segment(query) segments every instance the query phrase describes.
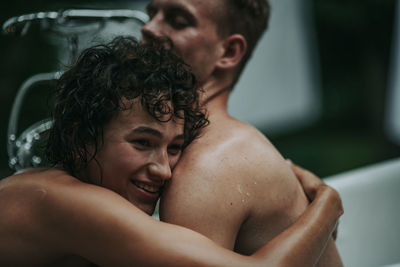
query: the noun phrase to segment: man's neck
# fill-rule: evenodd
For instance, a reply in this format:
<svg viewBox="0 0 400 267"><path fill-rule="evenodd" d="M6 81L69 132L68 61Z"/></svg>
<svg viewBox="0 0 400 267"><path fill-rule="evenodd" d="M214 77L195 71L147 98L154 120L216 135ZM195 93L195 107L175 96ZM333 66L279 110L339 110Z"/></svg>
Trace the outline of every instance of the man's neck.
<svg viewBox="0 0 400 267"><path fill-rule="evenodd" d="M200 85L202 89L200 100L201 105L206 108L209 114L216 112L220 113L221 112L227 113L227 107L229 98L232 88L229 83L214 79L209 79Z"/></svg>

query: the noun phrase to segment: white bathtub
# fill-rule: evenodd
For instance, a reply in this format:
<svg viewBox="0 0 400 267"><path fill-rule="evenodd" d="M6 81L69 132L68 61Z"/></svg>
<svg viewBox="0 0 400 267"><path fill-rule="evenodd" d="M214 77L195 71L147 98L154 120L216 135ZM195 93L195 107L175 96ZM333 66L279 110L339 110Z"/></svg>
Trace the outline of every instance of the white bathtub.
<svg viewBox="0 0 400 267"><path fill-rule="evenodd" d="M327 177L324 181L338 190L341 195L345 212L340 221L337 241L337 245L345 266L356 267L400 266L400 158L391 160L333 176Z"/></svg>

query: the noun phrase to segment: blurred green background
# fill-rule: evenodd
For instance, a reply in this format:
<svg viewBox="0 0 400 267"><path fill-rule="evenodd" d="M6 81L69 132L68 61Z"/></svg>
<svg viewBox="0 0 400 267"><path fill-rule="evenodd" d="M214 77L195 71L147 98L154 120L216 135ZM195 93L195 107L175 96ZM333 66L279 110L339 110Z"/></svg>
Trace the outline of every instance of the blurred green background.
<svg viewBox="0 0 400 267"><path fill-rule="evenodd" d="M400 155L399 146L392 143L387 139L383 127L385 111L385 103L389 82L392 48L393 27L395 20L396 1L392 0L341 1L333 0L317 1L313 0L313 16L316 28L317 45L319 50L322 99L322 116L316 124L306 129L283 136L269 136L284 156L312 170L322 177L392 158Z"/></svg>
<svg viewBox="0 0 400 267"><path fill-rule="evenodd" d="M392 0L367 0L363 1L351 0L346 1L332 0L317 1L312 0L312 14L315 25L320 68L322 99L322 116L311 126L287 133L268 136L283 156L313 171L323 177L388 159L400 156L400 147L389 141L383 129L383 120L385 113L385 103L391 62L392 40L396 1ZM19 87L25 79L34 74L56 70L59 66L55 46L48 41L45 34L34 27L26 36L22 37L0 35L0 42L0 162L0 178L9 175L13 172L8 168L8 159L6 150L7 126L13 100ZM125 5L126 1L115 1L111 4L107 1L70 1L58 2L47 0L36 1L16 0L0 4L0 22L2 23L12 16L41 11L90 6L97 6L102 3L101 7L119 8ZM48 112L48 88L38 89L28 97L19 128L23 129L40 119Z"/></svg>

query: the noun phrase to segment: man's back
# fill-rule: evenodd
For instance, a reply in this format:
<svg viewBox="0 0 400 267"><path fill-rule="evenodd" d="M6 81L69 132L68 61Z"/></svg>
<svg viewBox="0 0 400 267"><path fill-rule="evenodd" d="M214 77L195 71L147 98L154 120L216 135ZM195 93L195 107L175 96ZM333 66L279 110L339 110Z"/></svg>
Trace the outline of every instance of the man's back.
<svg viewBox="0 0 400 267"><path fill-rule="evenodd" d="M161 204L160 213L162 220L188 227L205 235L222 245L243 254L251 254L263 244L291 225L306 208L308 201L290 167L270 142L258 131L252 127L230 117L222 112L211 112L210 125L204 131L200 137L188 147L174 172L171 184L164 193ZM340 266L341 262L332 240L321 262L320 266Z"/></svg>

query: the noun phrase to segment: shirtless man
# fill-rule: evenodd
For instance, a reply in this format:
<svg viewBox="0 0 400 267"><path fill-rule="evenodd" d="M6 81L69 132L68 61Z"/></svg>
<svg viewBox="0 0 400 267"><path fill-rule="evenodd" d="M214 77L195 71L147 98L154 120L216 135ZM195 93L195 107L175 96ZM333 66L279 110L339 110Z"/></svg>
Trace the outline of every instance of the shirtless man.
<svg viewBox="0 0 400 267"><path fill-rule="evenodd" d="M228 98L246 62L267 25L269 13L269 6L266 0L152 0L147 9L150 20L142 29L144 43L157 38L167 37L172 41L175 50L192 68L204 91L201 101L206 108L209 116L210 125L201 131L200 138L194 141L185 151L173 173L173 179L162 197L160 208L160 218L164 221L184 226L203 234L225 247L244 254L251 254L263 244L291 225L307 206L307 200L291 169L280 154L264 135L253 127L231 117L227 111ZM333 240L330 240L319 266L341 266L342 263Z"/></svg>
<svg viewBox="0 0 400 267"><path fill-rule="evenodd" d="M0 266L93 266L93 263L102 266L313 266L331 235L337 220L343 212L338 194L310 173L293 166L305 190L313 200L310 206L293 225L251 256L243 256L221 247L198 233L185 228L158 221L151 217L164 182L171 178L171 170L179 160L183 146L194 138L198 129L205 125L205 117L196 104L197 94L193 76L186 66L172 54L150 46L142 45L129 38L117 38L110 44L91 48L85 51L74 66L63 74L59 81L55 100L54 125L48 143L49 160L56 165L51 168L34 168L1 180L0 185Z"/></svg>

